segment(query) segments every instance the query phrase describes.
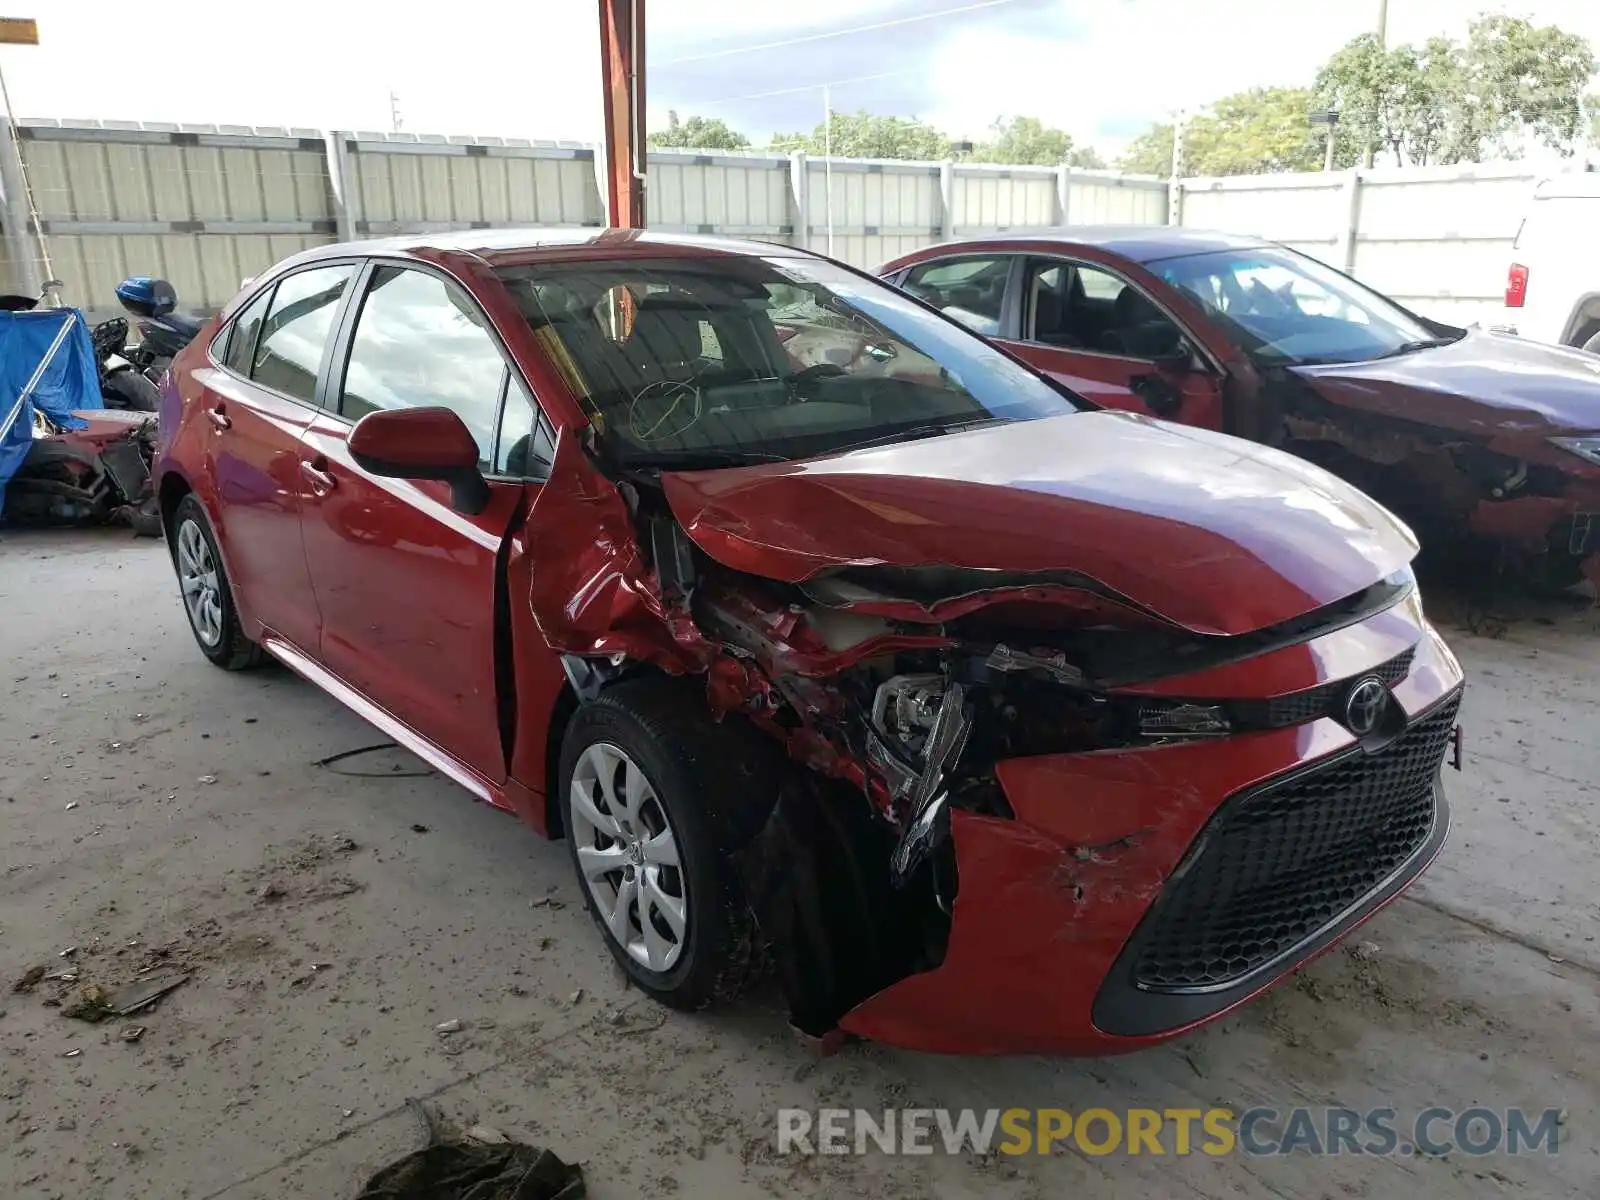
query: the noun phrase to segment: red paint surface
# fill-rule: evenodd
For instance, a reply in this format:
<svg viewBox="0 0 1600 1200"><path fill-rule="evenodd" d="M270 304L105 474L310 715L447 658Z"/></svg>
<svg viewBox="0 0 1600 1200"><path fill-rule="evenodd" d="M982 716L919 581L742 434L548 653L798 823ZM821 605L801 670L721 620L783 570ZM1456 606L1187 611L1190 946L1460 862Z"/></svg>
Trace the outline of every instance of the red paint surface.
<svg viewBox="0 0 1600 1200"><path fill-rule="evenodd" d="M1081 414L998 426L811 461L669 476L666 495L687 532L708 555L740 571L796 582L841 565L939 565L1025 572L1077 572L1195 632L1236 634L1271 625L1363 590L1411 560L1416 545L1385 511L1347 485L1297 459L1225 437L1110 413Z"/></svg>
<svg viewBox="0 0 1600 1200"><path fill-rule="evenodd" d="M360 419L349 432L347 443L351 454L394 466L470 469L479 462L479 448L459 416L445 408L414 408L375 411Z"/></svg>

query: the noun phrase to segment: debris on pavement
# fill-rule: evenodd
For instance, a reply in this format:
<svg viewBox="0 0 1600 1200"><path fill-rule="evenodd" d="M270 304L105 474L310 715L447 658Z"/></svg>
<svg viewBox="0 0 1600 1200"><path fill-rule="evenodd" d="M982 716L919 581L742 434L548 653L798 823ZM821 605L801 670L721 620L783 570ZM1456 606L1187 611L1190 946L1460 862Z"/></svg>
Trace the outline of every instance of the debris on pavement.
<svg viewBox="0 0 1600 1200"><path fill-rule="evenodd" d="M435 1027L435 1032L441 1036L446 1036L455 1033L460 1032L463 1027L462 1022L458 1019L451 1019L439 1023Z"/></svg>
<svg viewBox="0 0 1600 1200"><path fill-rule="evenodd" d="M70 1004L64 1006L61 1011L63 1016L92 1023L98 1023L112 1014L109 1004L109 993L98 985L89 985L81 990L77 999Z"/></svg>
<svg viewBox="0 0 1600 1200"><path fill-rule="evenodd" d="M147 1027L140 1025L129 1025L123 1027L119 1034L120 1040L130 1044L138 1042L147 1031Z"/></svg>
<svg viewBox="0 0 1600 1200"><path fill-rule="evenodd" d="M424 1129L425 1146L372 1175L355 1200L580 1200L588 1194L580 1166L567 1164L549 1150L505 1139L491 1143L475 1139L474 1132L499 1133L476 1126L467 1132L468 1141L453 1135L432 1111L416 1100L407 1102Z"/></svg>
<svg viewBox="0 0 1600 1200"><path fill-rule="evenodd" d="M141 979L112 991L96 984L90 984L81 989L76 1000L62 1007L62 1015L95 1024L114 1016L129 1016L145 1009L182 984L190 977L188 972L175 972Z"/></svg>
<svg viewBox="0 0 1600 1200"><path fill-rule="evenodd" d="M413 833L424 834L430 832L429 827L420 823L415 823L410 826Z"/></svg>
<svg viewBox="0 0 1600 1200"><path fill-rule="evenodd" d="M31 993L40 981L44 979L47 969L46 965L41 964L31 967L13 983L12 991L17 994L24 994Z"/></svg>

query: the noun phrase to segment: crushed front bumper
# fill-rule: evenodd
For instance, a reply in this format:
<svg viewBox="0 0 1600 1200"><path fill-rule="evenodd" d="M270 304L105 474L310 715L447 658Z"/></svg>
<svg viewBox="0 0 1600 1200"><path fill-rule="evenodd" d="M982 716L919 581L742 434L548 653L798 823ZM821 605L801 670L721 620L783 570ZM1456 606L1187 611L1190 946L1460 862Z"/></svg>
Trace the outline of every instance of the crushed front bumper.
<svg viewBox="0 0 1600 1200"><path fill-rule="evenodd" d="M847 1032L934 1052L1100 1054L1132 1050L1186 1032L1242 1003L1342 938L1401 892L1436 856L1448 829L1448 813L1438 781L1462 684L1460 665L1421 614L1412 670L1391 689L1405 729L1379 745L1362 743L1335 718L1217 740L1012 760L997 769L1015 820L951 813L958 882L947 951L941 966L906 978L862 1002L840 1022ZM1332 664L1375 642L1372 627L1356 626L1283 653L1291 659ZM1361 868L1363 838L1375 849L1390 842L1381 869ZM1365 806L1368 824L1343 819L1352 801Z"/></svg>

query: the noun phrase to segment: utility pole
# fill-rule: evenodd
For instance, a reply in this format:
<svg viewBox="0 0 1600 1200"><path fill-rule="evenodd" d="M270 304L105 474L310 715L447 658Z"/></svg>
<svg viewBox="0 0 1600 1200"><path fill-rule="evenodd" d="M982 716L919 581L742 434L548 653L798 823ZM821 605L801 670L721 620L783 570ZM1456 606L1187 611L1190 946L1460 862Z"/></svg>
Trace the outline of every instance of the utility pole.
<svg viewBox="0 0 1600 1200"><path fill-rule="evenodd" d="M403 129L403 118L400 107L399 95L392 90L389 95L391 114L391 131L397 133Z"/></svg>
<svg viewBox="0 0 1600 1200"><path fill-rule="evenodd" d="M1382 51L1387 51L1388 0L1378 0L1378 16L1376 33L1379 46ZM1370 141L1363 152L1362 162L1363 168L1369 169L1373 166L1374 156L1374 149ZM1330 128L1330 138L1332 133Z"/></svg>

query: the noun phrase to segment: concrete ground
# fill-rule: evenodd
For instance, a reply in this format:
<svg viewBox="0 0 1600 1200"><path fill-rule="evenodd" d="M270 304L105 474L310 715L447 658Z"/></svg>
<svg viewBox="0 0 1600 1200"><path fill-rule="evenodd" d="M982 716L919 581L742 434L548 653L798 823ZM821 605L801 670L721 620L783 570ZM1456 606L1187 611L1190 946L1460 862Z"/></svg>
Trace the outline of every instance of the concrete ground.
<svg viewBox="0 0 1600 1200"><path fill-rule="evenodd" d="M1469 672L1466 773L1447 777L1457 825L1442 858L1412 893L1365 927L1359 948L1335 952L1225 1023L1173 1046L1110 1061L955 1060L860 1045L820 1061L789 1034L778 998L767 992L718 1014L670 1015L622 987L579 900L565 852L392 751L318 768L314 760L383 739L331 700L279 668L231 676L206 665L190 640L163 547L115 533L67 533L0 538L0 651L6 664L0 814L0 1196L227 1200L349 1197L369 1172L417 1144L407 1098L431 1098L452 1121L491 1125L583 1162L593 1196L967 1196L1446 1197L1593 1195L1600 1091L1600 908L1595 891L1600 754L1600 618L1568 607L1520 619L1497 638L1451 631ZM1557 1156L1097 1157L1066 1149L1045 1157L779 1157L773 1147L778 1107L1247 1107L1392 1106L1406 1119L1430 1105L1567 1109ZM132 1022L147 1028L138 1042L121 1041L125 1020L86 1025L47 1003L96 981L112 987L173 963L193 970L189 981ZM35 963L79 975L14 994L9 985Z"/></svg>

